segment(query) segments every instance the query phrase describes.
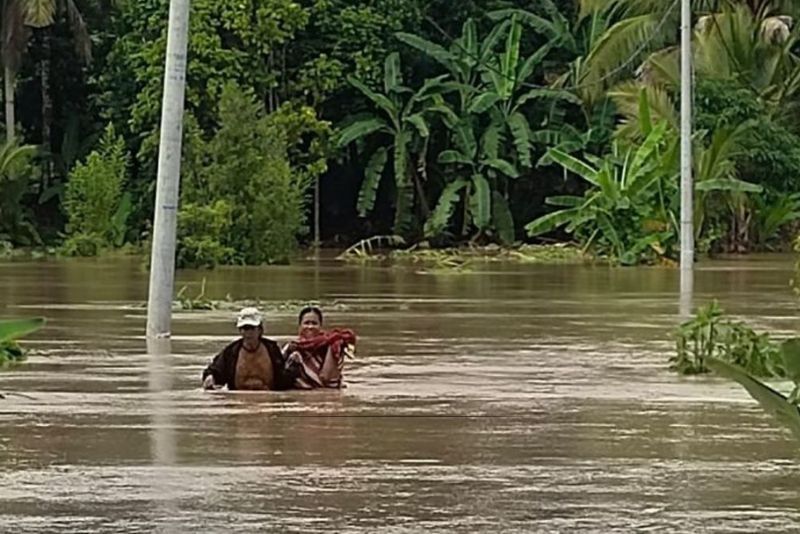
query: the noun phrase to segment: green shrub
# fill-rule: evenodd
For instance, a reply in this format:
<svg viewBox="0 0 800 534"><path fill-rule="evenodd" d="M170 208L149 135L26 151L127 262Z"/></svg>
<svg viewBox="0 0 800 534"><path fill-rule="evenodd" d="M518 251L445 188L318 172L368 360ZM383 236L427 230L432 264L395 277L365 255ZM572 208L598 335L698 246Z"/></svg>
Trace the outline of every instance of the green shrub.
<svg viewBox="0 0 800 534"><path fill-rule="evenodd" d="M60 248L60 253L67 256L88 257L93 257L98 255L106 245L106 240L100 235L92 233L77 233L68 237Z"/></svg>
<svg viewBox="0 0 800 534"><path fill-rule="evenodd" d="M184 174L187 178L182 194L182 205L179 215L180 226L178 256L180 266L212 266L219 263L235 263L256 264L286 262L297 247L297 237L305 232L305 202L313 171L292 168L287 154L286 127L294 122L287 120L285 114L267 115L252 93L243 91L233 83L224 88L220 104L221 127L209 141L202 140L198 129L189 125L188 153Z"/></svg>
<svg viewBox="0 0 800 534"><path fill-rule="evenodd" d="M212 268L219 264L225 264L233 262L235 257L235 250L222 244L227 241L231 225L231 207L229 203L223 200L218 200L211 205L204 206L193 203L188 203L181 207L178 217L178 238L180 245L177 251L177 266L185 268Z"/></svg>
<svg viewBox="0 0 800 534"><path fill-rule="evenodd" d="M62 249L64 254L95 255L105 246L121 246L124 242L126 220L131 208L130 197L123 195L123 189L126 179L128 159L123 138L115 134L113 126L109 125L100 141L100 146L88 156L85 162L78 163L70 174L69 181L66 187L64 205L68 219L67 228L67 241Z"/></svg>

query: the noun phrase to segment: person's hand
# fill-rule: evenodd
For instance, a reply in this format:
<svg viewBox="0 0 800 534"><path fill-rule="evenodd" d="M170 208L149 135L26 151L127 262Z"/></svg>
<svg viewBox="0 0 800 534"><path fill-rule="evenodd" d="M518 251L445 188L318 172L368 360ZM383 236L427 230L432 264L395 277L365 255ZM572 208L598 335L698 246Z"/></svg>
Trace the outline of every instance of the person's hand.
<svg viewBox="0 0 800 534"><path fill-rule="evenodd" d="M216 386L213 375L209 375L204 379L203 384L203 388L207 390L215 389Z"/></svg>

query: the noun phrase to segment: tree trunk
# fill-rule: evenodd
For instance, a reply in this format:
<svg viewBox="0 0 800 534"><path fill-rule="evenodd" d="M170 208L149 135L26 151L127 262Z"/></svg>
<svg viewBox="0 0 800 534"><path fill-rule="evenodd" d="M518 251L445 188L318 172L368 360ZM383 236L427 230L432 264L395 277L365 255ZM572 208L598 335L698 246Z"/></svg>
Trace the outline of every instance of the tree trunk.
<svg viewBox="0 0 800 534"><path fill-rule="evenodd" d="M319 248L321 243L320 232L320 177L316 176L315 180L314 197L314 244L315 250Z"/></svg>
<svg viewBox="0 0 800 534"><path fill-rule="evenodd" d="M5 87L4 91L5 95L5 113L6 135L6 143L10 144L14 142L15 132L15 80L16 74L11 68L5 67L4 78Z"/></svg>
<svg viewBox="0 0 800 534"><path fill-rule="evenodd" d="M40 70L41 92L42 118L41 142L42 146L47 153L52 153L52 135L53 113L53 103L51 89L50 77L52 61L51 62L52 36L51 27L42 28L42 59L39 66ZM45 188L48 187L52 173L51 164L44 165L44 174L43 179ZM47 161L53 161L49 157Z"/></svg>

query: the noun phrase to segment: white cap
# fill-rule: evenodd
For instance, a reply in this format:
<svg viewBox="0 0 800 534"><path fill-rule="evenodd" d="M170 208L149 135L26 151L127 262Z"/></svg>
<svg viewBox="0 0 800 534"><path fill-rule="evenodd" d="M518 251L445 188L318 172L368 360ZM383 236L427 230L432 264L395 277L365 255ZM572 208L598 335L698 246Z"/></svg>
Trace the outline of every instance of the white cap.
<svg viewBox="0 0 800 534"><path fill-rule="evenodd" d="M237 320L236 328L241 328L245 326L250 326L257 327L262 326L262 316L258 309L253 307L249 307L247 308L243 308L239 313Z"/></svg>

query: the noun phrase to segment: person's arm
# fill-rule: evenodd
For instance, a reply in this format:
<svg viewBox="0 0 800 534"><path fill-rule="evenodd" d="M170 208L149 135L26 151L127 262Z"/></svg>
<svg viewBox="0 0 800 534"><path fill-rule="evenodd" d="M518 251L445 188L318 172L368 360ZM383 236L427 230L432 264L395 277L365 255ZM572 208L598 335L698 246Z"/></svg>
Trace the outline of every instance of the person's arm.
<svg viewBox="0 0 800 534"><path fill-rule="evenodd" d="M212 389L216 386L222 387L227 384L228 379L226 370L228 366L228 360L230 352L230 345L215 356L211 362L203 372L203 387L206 389Z"/></svg>
<svg viewBox="0 0 800 534"><path fill-rule="evenodd" d="M292 389L295 383L295 379L299 376L299 363L296 358L292 358L293 350L293 343L288 343L282 351L275 343L272 347L268 346L268 348L273 365L274 375L274 386L276 390L285 390Z"/></svg>
<svg viewBox="0 0 800 534"><path fill-rule="evenodd" d="M321 369L319 375L320 380L325 387L329 387L339 385L341 381L341 373L344 354L341 354L339 359L334 355L334 351L329 348L327 352Z"/></svg>

